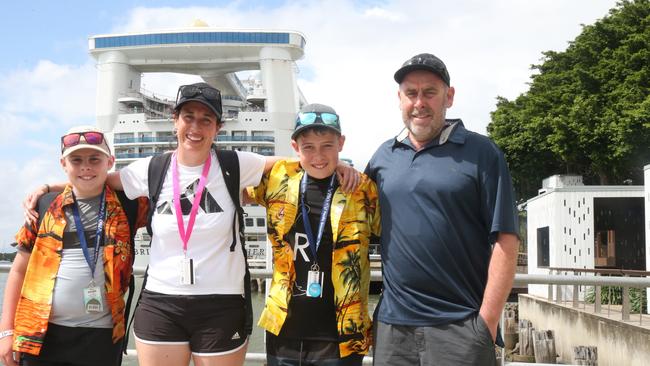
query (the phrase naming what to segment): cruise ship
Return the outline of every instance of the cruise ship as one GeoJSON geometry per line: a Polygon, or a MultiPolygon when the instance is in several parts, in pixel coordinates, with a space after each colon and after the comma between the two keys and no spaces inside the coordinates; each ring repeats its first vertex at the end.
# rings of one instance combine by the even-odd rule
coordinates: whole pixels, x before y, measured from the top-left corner
{"type": "MultiPolygon", "coordinates": [[[[224,124],[214,142],[219,148],[253,152],[265,155],[293,156],[289,143],[296,111],[306,102],[296,83],[297,68],[295,62],[304,55],[305,37],[294,31],[217,29],[208,27],[201,21],[189,28],[122,34],[101,35],[89,37],[89,51],[97,63],[97,125],[104,131],[116,157],[115,169],[119,169],[138,159],[175,149],[176,145],[171,116],[176,96],[165,96],[152,90],[145,90],[140,86],[143,74],[164,72],[196,75],[222,92],[224,124]],[[251,77],[240,79],[237,73],[259,69],[259,78],[251,77]]],[[[254,266],[267,266],[267,255],[265,211],[262,207],[250,205],[245,207],[246,242],[250,264],[254,266]]],[[[140,230],[136,237],[136,267],[145,267],[148,262],[150,239],[145,230],[140,230]]]]}

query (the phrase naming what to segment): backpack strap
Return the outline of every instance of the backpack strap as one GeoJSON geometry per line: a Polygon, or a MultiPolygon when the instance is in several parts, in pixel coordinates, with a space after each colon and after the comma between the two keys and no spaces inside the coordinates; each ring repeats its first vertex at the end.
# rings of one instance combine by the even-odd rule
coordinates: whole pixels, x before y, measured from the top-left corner
{"type": "MultiPolygon", "coordinates": [[[[151,223],[157,204],[158,199],[162,188],[167,171],[171,162],[172,151],[153,156],[149,163],[147,175],[149,198],[146,229],[151,239],[153,234],[151,223]]],[[[137,299],[134,311],[129,320],[125,318],[125,337],[122,346],[123,353],[127,354],[129,332],[134,319],[134,314],[140,302],[142,291],[146,286],[148,275],[148,265],[144,274],[142,287],[137,299]]],[[[127,303],[127,310],[131,305],[135,289],[134,283],[135,283],[133,276],[129,288],[129,295],[127,303]]],[[[128,317],[128,309],[126,313],[128,317]]]]}
{"type": "Polygon", "coordinates": [[[239,198],[240,178],[239,161],[236,152],[232,150],[218,150],[214,148],[229,195],[235,207],[235,213],[233,219],[233,228],[232,241],[230,247],[230,252],[234,251],[237,243],[237,221],[239,218],[239,229],[240,237],[243,237],[243,226],[242,224],[244,212],[239,198]]]}
{"type": "MultiPolygon", "coordinates": [[[[137,228],[136,228],[139,206],[138,200],[130,200],[123,191],[114,191],[127,217],[130,233],[130,240],[129,244],[132,255],[131,265],[133,265],[135,258],[135,235],[137,232],[137,228]]],[[[129,289],[124,311],[124,320],[125,334],[122,342],[122,348],[125,355],[127,350],[129,337],[128,326],[129,324],[128,319],[134,296],[135,288],[135,278],[132,272],[129,281],[129,289]]]]}
{"type": "Polygon", "coordinates": [[[233,226],[232,231],[233,233],[230,251],[234,251],[237,243],[237,234],[239,234],[242,252],[245,262],[245,272],[244,281],[246,314],[245,323],[245,328],[248,334],[252,334],[253,320],[251,286],[250,273],[245,245],[244,228],[245,230],[244,219],[245,213],[241,205],[240,196],[240,171],[239,160],[236,152],[232,150],[218,150],[214,144],[213,149],[216,155],[231,199],[235,207],[235,213],[233,219],[233,226]]]}
{"type": "Polygon", "coordinates": [[[43,195],[38,199],[37,204],[38,217],[37,222],[37,230],[40,229],[41,224],[44,217],[46,213],[53,201],[61,192],[50,192],[43,195]]]}
{"type": "Polygon", "coordinates": [[[151,224],[153,216],[163,184],[165,176],[171,161],[172,152],[167,152],[162,154],[156,155],[151,158],[148,168],[148,180],[149,202],[149,210],[148,212],[146,229],[150,237],[152,236],[152,229],[151,224]]]}

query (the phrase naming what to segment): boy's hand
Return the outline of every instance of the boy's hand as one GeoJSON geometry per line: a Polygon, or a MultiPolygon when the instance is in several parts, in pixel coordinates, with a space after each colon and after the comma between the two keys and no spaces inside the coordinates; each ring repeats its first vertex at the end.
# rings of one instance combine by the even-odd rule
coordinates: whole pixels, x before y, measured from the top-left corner
{"type": "Polygon", "coordinates": [[[21,359],[20,358],[20,353],[16,352],[14,353],[12,348],[13,342],[13,336],[6,336],[0,340],[0,359],[3,365],[10,366],[17,366],[18,364],[17,360],[21,359]]]}
{"type": "Polygon", "coordinates": [[[360,173],[355,169],[353,167],[342,161],[339,161],[337,165],[336,171],[337,177],[339,181],[341,189],[344,193],[350,193],[356,190],[360,182],[360,173]]]}
{"type": "Polygon", "coordinates": [[[35,210],[38,199],[49,191],[49,185],[42,185],[37,188],[33,191],[24,199],[23,203],[24,215],[26,223],[33,224],[37,222],[38,218],[38,212],[35,210]]]}

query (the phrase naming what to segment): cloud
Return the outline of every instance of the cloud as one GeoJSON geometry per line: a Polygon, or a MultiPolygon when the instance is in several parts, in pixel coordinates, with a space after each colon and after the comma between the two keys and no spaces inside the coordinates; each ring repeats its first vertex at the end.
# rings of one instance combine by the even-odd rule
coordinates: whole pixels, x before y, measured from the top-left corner
{"type": "Polygon", "coordinates": [[[385,9],[378,7],[374,7],[366,10],[364,13],[364,17],[369,18],[374,18],[382,20],[387,20],[393,22],[399,22],[405,20],[405,16],[399,13],[394,13],[390,12],[385,9]]]}
{"type": "Polygon", "coordinates": [[[96,74],[92,63],[81,65],[59,65],[47,60],[40,60],[33,69],[21,69],[7,75],[0,75],[0,171],[4,177],[0,180],[0,189],[4,198],[0,204],[0,247],[13,241],[13,235],[22,223],[23,218],[21,204],[23,197],[41,183],[55,181],[61,181],[64,176],[60,173],[58,137],[71,126],[77,124],[93,124],[95,119],[95,90],[96,74]]]}
{"type": "MultiPolygon", "coordinates": [[[[298,82],[308,101],[332,105],[341,115],[343,130],[347,137],[343,156],[351,158],[361,170],[378,145],[398,133],[402,126],[396,95],[397,87],[392,77],[395,70],[410,56],[423,52],[435,53],[447,63],[456,92],[454,106],[447,112],[450,118],[461,117],[469,129],[485,134],[490,111],[494,110],[496,95],[513,98],[526,90],[530,75],[530,65],[539,62],[543,51],[564,49],[581,31],[580,24],[590,24],[606,15],[609,9],[616,5],[616,0],[496,0],[492,1],[462,0],[446,3],[427,0],[358,1],[348,0],[314,1],[288,1],[276,7],[260,6],[237,0],[221,7],[137,7],[117,19],[111,30],[88,30],[90,34],[120,33],[187,27],[197,18],[217,28],[283,29],[298,30],[304,34],[307,42],[304,57],[298,61],[298,82]]],[[[69,125],[94,122],[96,72],[92,61],[82,65],[61,65],[43,59],[31,70],[15,70],[11,75],[0,75],[0,157],[0,168],[8,178],[2,180],[0,187],[11,199],[0,206],[3,218],[16,216],[14,208],[26,192],[60,169],[45,156],[59,157],[54,141],[69,125]]],[[[197,79],[188,75],[148,74],[143,79],[144,88],[173,98],[178,85],[197,79]]],[[[16,221],[2,223],[0,238],[4,239],[8,228],[14,233],[16,221]]]]}
{"type": "Polygon", "coordinates": [[[0,202],[0,211],[2,218],[0,222],[0,250],[8,250],[7,244],[14,243],[14,236],[23,223],[23,217],[22,202],[23,198],[41,184],[48,182],[62,181],[64,177],[58,161],[58,146],[50,144],[46,149],[47,153],[21,163],[8,159],[0,159],[0,171],[4,177],[0,181],[0,190],[3,194],[3,198],[0,202]]]}

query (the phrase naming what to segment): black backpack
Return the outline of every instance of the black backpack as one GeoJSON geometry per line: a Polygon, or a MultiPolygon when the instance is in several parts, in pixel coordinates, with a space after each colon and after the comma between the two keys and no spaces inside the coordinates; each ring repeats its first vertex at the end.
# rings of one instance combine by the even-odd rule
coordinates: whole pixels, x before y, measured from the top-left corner
{"type": "MultiPolygon", "coordinates": [[[[241,244],[241,248],[245,261],[245,275],[244,279],[246,315],[245,324],[245,329],[249,335],[252,333],[253,321],[250,274],[245,246],[244,233],[244,215],[246,215],[243,209],[239,198],[240,190],[240,170],[238,157],[235,151],[229,150],[218,150],[214,144],[212,148],[216,155],[228,191],[231,199],[235,207],[235,213],[233,219],[233,233],[230,251],[234,251],[237,243],[237,234],[239,234],[241,244]],[[237,231],[237,224],[239,224],[239,228],[237,231]]],[[[151,223],[164,180],[170,165],[172,152],[166,152],[166,153],[153,156],[149,164],[148,171],[149,207],[147,225],[147,231],[151,238],[152,234],[151,223]]],[[[142,289],[146,287],[147,271],[145,271],[142,289]]],[[[129,338],[125,338],[124,350],[126,350],[126,342],[129,338]]],[[[132,324],[133,318],[130,319],[132,324]]]]}

